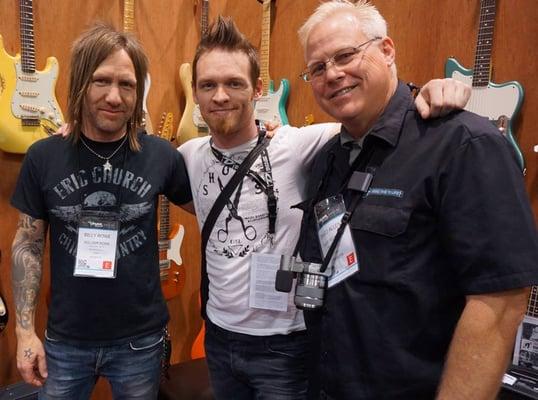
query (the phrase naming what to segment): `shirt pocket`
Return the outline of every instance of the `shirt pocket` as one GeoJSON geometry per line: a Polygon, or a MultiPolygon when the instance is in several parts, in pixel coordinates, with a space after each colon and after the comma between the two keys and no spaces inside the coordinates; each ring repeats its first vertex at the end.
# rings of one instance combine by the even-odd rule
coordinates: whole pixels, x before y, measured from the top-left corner
{"type": "Polygon", "coordinates": [[[350,226],[354,242],[358,255],[360,268],[359,279],[364,283],[368,282],[382,285],[399,286],[407,280],[408,270],[410,266],[409,259],[409,242],[410,238],[408,232],[411,214],[410,209],[370,204],[360,204],[350,222],[350,226]]]}
{"type": "Polygon", "coordinates": [[[403,234],[407,230],[409,223],[411,211],[406,209],[379,205],[367,204],[361,204],[354,214],[350,222],[350,228],[355,229],[383,236],[389,238],[394,238],[403,234]]]}

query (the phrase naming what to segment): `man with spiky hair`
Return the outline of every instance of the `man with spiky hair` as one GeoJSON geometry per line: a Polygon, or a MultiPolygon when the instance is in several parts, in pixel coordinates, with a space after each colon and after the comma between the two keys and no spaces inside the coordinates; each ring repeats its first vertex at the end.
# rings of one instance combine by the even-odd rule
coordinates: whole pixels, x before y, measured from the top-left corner
{"type": "MultiPolygon", "coordinates": [[[[292,297],[274,291],[276,269],[282,254],[291,254],[299,235],[301,211],[290,207],[305,200],[304,186],[314,155],[339,130],[339,124],[321,124],[298,129],[288,126],[281,127],[250,168],[226,202],[209,235],[206,248],[202,250],[202,312],[206,322],[205,350],[213,389],[216,399],[304,399],[306,395],[309,349],[302,312],[295,307],[292,297]]],[[[185,159],[193,192],[194,203],[199,225],[203,227],[218,196],[247,156],[263,139],[263,133],[258,129],[254,116],[254,103],[262,94],[258,57],[254,48],[230,20],[219,17],[199,44],[193,62],[193,95],[210,130],[210,136],[190,140],[179,148],[185,159]]],[[[460,86],[449,86],[445,93],[452,92],[453,97],[434,99],[441,105],[453,101],[461,106],[465,104],[468,95],[460,86]]],[[[446,86],[436,83],[434,90],[446,86]]]]}
{"type": "Polygon", "coordinates": [[[153,399],[157,397],[165,325],[168,320],[168,311],[161,292],[156,231],[157,200],[161,193],[177,204],[186,204],[192,200],[183,157],[164,140],[140,132],[144,81],[147,71],[147,58],[137,39],[106,25],[95,25],[76,40],[72,52],[68,101],[68,121],[71,127],[68,137],[55,136],[38,141],[27,152],[11,203],[21,212],[12,248],[12,279],[16,310],[17,364],[24,381],[42,387],[40,399],[89,399],[98,376],[109,380],[114,398],[153,399]],[[36,332],[34,320],[41,281],[44,242],[48,230],[50,239],[51,296],[44,346],[36,332]]]}

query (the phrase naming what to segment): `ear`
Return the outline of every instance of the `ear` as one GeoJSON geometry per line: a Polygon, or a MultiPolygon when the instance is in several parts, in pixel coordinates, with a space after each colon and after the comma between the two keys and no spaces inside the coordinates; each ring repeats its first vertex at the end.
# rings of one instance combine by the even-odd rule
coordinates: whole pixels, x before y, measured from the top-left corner
{"type": "Polygon", "coordinates": [[[261,78],[258,78],[256,82],[256,84],[254,88],[254,94],[253,98],[254,100],[258,100],[263,94],[263,83],[261,78]]]}
{"type": "Polygon", "coordinates": [[[380,45],[381,49],[381,50],[385,58],[386,62],[388,66],[392,66],[394,64],[395,60],[395,48],[394,43],[390,37],[384,37],[380,45]]]}

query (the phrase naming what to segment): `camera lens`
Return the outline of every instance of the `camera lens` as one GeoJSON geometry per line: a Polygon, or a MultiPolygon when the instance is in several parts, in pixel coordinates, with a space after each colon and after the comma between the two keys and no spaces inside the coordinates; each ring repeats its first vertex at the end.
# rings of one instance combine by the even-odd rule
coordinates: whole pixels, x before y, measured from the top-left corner
{"type": "Polygon", "coordinates": [[[297,308],[302,309],[315,309],[321,307],[323,304],[325,290],[327,278],[322,275],[307,273],[299,274],[295,297],[294,301],[297,308]]]}

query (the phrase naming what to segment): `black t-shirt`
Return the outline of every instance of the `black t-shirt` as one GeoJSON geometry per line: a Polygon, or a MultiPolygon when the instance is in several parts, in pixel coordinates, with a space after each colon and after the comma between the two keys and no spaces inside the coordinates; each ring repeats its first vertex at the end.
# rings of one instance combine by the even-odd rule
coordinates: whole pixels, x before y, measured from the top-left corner
{"type": "MultiPolygon", "coordinates": [[[[34,218],[48,221],[50,232],[51,300],[47,329],[50,335],[75,343],[102,344],[117,343],[160,330],[168,320],[168,313],[160,286],[156,222],[159,194],[163,194],[176,204],[185,204],[192,200],[188,177],[182,156],[168,142],[157,137],[139,133],[141,150],[137,152],[130,151],[127,141],[110,161],[113,169],[108,173],[103,167],[104,161],[93,154],[80,142],[76,145],[57,136],[38,141],[30,147],[24,160],[14,194],[11,200],[13,206],[34,218]],[[116,279],[77,277],[73,276],[76,251],[78,218],[82,209],[98,211],[118,211],[120,222],[118,241],[116,279]]],[[[120,141],[109,143],[95,142],[85,138],[86,143],[98,154],[109,155],[120,145],[120,141]]]]}
{"type": "MultiPolygon", "coordinates": [[[[350,225],[361,271],[326,291],[325,307],[319,312],[305,312],[306,327],[315,339],[319,360],[319,369],[311,383],[336,399],[429,399],[434,398],[454,329],[463,309],[466,295],[497,292],[538,283],[538,243],[535,224],[521,174],[508,143],[488,120],[467,112],[457,112],[445,118],[423,121],[415,110],[408,89],[400,84],[385,112],[367,136],[360,157],[366,157],[371,146],[388,148],[389,152],[382,165],[376,172],[368,194],[356,210],[350,225]]],[[[349,150],[342,147],[338,137],[327,144],[315,161],[308,187],[310,196],[314,196],[324,175],[327,183],[322,199],[339,191],[349,167],[349,150]]],[[[301,253],[307,261],[320,261],[318,240],[314,221],[310,218],[301,253]]],[[[345,197],[348,202],[351,193],[345,192],[345,197]]]]}

